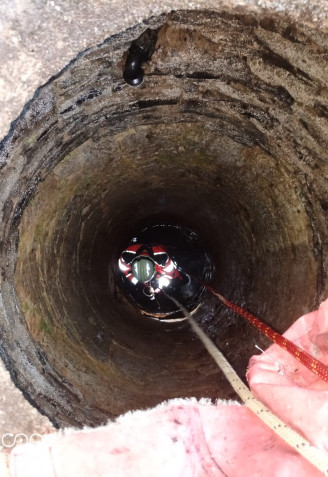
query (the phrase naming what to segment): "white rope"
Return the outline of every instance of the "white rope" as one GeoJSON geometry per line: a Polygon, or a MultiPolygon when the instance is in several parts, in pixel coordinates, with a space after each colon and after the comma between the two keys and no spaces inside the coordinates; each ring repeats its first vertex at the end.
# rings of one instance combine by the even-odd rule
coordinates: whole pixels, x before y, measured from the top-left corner
{"type": "Polygon", "coordinates": [[[227,360],[210,339],[204,332],[185,308],[174,298],[164,292],[166,296],[172,300],[181,310],[189,322],[193,330],[202,342],[209,353],[213,358],[235,391],[247,407],[251,410],[278,435],[313,465],[323,473],[328,476],[328,456],[323,452],[313,446],[299,434],[287,425],[274,414],[262,403],[257,399],[239,377],[227,360]]]}

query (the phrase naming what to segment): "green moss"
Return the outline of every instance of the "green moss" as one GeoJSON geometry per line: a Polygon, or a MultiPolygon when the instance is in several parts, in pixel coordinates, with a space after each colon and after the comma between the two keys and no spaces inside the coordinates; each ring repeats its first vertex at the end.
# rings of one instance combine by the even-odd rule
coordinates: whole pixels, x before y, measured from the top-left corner
{"type": "Polygon", "coordinates": [[[32,310],[32,306],[26,301],[23,301],[20,303],[22,311],[24,315],[31,311],[32,310]]]}
{"type": "Polygon", "coordinates": [[[37,138],[37,136],[31,136],[33,135],[29,136],[26,140],[26,142],[29,147],[33,146],[36,142],[37,138]]]}
{"type": "Polygon", "coordinates": [[[40,222],[39,221],[36,225],[35,230],[35,238],[37,241],[41,241],[42,238],[44,233],[44,228],[42,223],[40,222]]]}
{"type": "Polygon", "coordinates": [[[41,318],[40,323],[40,331],[47,335],[51,335],[53,331],[53,328],[45,319],[41,318]]]}
{"type": "Polygon", "coordinates": [[[69,160],[72,156],[73,153],[71,152],[69,153],[65,156],[64,157],[61,162],[69,160]]]}

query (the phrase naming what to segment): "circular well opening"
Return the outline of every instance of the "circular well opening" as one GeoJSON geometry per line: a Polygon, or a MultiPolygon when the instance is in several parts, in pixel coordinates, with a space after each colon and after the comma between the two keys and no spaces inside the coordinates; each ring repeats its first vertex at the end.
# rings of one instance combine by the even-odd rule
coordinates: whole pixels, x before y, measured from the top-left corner
{"type": "MultiPolygon", "coordinates": [[[[156,17],[85,52],[36,93],[2,144],[0,161],[2,177],[1,266],[1,322],[4,329],[2,355],[15,380],[26,396],[57,424],[96,425],[131,409],[148,407],[169,398],[194,396],[216,398],[236,397],[186,323],[147,319],[127,297],[117,275],[117,259],[138,230],[160,224],[176,224],[197,234],[213,262],[213,286],[229,298],[263,318],[271,326],[282,332],[301,314],[315,307],[327,291],[327,152],[325,135],[327,118],[326,77],[322,72],[322,55],[325,51],[324,37],[281,16],[220,12],[182,11],[156,17]],[[137,88],[129,87],[121,77],[130,45],[148,28],[158,33],[153,55],[145,65],[145,82],[137,88]]],[[[266,346],[266,340],[208,294],[203,292],[194,316],[242,377],[255,344],[266,346]]]]}

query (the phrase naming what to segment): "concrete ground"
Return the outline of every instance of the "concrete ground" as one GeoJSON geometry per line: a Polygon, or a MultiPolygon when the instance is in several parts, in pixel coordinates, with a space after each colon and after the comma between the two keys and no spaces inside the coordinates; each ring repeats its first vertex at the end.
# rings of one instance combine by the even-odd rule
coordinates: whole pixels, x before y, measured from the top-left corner
{"type": "MultiPolygon", "coordinates": [[[[120,0],[92,0],[85,2],[77,0],[0,0],[0,60],[1,64],[0,77],[0,139],[9,131],[10,124],[18,115],[28,99],[32,97],[37,87],[44,83],[53,75],[59,71],[79,52],[102,41],[109,36],[139,22],[152,15],[178,8],[218,8],[222,5],[246,6],[250,9],[263,8],[271,8],[275,10],[286,10],[297,19],[302,15],[302,20],[308,22],[316,22],[325,30],[328,24],[328,4],[323,0],[232,0],[223,2],[216,0],[202,0],[191,2],[184,0],[134,0],[127,2],[120,0]]],[[[12,383],[6,370],[0,365],[0,449],[2,436],[7,433],[15,434],[20,433],[31,435],[34,431],[43,434],[52,430],[50,423],[28,404],[12,383]]]]}

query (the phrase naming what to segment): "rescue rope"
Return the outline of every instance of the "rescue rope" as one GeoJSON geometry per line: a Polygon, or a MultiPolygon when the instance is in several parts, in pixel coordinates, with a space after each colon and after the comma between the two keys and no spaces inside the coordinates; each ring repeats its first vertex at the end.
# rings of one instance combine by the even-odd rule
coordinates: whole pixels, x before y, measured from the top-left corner
{"type": "Polygon", "coordinates": [[[317,376],[328,382],[328,367],[305,351],[298,347],[292,342],[275,331],[252,314],[239,306],[231,302],[213,289],[212,287],[204,283],[204,286],[222,302],[229,308],[236,312],[239,315],[243,317],[272,341],[288,352],[317,376]]]}
{"type": "Polygon", "coordinates": [[[235,371],[223,355],[210,339],[200,327],[186,309],[173,297],[169,295],[163,290],[161,291],[179,307],[189,322],[193,330],[202,342],[209,353],[213,358],[235,391],[249,409],[256,414],[259,418],[288,444],[320,471],[328,476],[328,456],[313,446],[299,434],[287,425],[274,414],[262,403],[257,399],[239,377],[235,371]]]}

